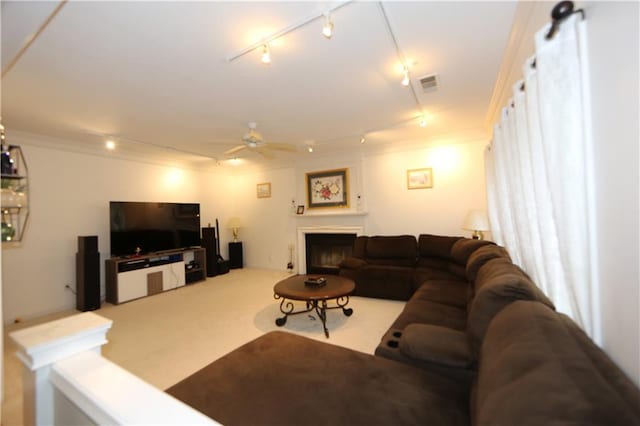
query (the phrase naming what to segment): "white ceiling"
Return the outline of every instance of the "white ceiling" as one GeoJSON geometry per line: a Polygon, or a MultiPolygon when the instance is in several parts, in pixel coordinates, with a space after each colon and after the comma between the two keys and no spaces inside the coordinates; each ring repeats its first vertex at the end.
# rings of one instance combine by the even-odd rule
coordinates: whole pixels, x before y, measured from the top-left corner
{"type": "MultiPolygon", "coordinates": [[[[408,88],[401,85],[400,59],[378,2],[351,2],[333,12],[334,36],[330,39],[323,38],[319,18],[271,42],[272,65],[260,63],[260,48],[230,62],[230,57],[263,38],[319,14],[337,3],[299,2],[72,2],[67,3],[2,80],[2,120],[9,138],[12,130],[48,135],[68,141],[85,149],[101,149],[106,136],[114,136],[120,154],[195,160],[207,165],[225,163],[224,151],[239,144],[249,121],[255,121],[266,142],[293,144],[300,149],[298,154],[276,152],[277,159],[295,160],[296,156],[319,155],[360,148],[360,137],[365,134],[367,148],[415,144],[448,143],[489,138],[484,123],[499,68],[510,34],[517,2],[382,2],[402,54],[413,64],[410,70],[419,105],[408,88]],[[437,72],[440,85],[436,92],[423,93],[418,78],[437,72]],[[417,123],[421,107],[430,123],[423,129],[417,123]],[[305,150],[312,143],[314,155],[305,150]]],[[[2,73],[26,40],[42,24],[59,2],[2,2],[2,73]]],[[[246,150],[237,153],[249,163],[271,161],[246,150]]]]}

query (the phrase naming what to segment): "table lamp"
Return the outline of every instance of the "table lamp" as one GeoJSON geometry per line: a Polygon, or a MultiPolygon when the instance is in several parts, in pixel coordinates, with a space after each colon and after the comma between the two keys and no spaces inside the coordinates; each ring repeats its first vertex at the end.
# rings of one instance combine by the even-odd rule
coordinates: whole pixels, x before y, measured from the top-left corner
{"type": "Polygon", "coordinates": [[[236,217],[232,217],[228,222],[227,224],[227,228],[232,229],[234,240],[234,242],[238,242],[238,238],[239,228],[243,227],[242,226],[241,223],[240,218],[236,217]]]}
{"type": "Polygon", "coordinates": [[[463,224],[462,229],[474,231],[472,238],[475,239],[483,240],[484,236],[483,231],[490,231],[489,221],[485,212],[481,210],[470,210],[463,224]]]}

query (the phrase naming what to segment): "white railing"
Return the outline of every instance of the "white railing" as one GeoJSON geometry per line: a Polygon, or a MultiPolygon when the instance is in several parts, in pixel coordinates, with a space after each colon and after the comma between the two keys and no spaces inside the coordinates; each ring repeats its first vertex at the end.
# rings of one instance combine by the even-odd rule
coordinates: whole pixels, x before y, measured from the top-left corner
{"type": "Polygon", "coordinates": [[[187,424],[214,425],[218,423],[130,373],[100,355],[101,346],[107,343],[106,334],[113,322],[91,312],[87,312],[14,332],[9,335],[19,347],[17,355],[24,364],[23,384],[24,392],[24,424],[33,425],[102,424],[116,425],[147,424],[183,425],[187,424]]]}

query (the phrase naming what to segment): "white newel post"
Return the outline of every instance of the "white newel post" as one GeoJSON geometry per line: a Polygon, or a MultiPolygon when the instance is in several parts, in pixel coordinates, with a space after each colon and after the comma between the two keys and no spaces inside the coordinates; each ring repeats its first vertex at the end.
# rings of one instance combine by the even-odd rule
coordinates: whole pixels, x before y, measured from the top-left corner
{"type": "Polygon", "coordinates": [[[102,346],[107,343],[106,334],[112,325],[112,321],[90,312],[80,314],[10,333],[10,337],[15,341],[19,348],[17,355],[24,365],[23,375],[24,397],[24,424],[33,425],[54,425],[54,390],[49,378],[52,364],[85,351],[93,351],[99,354],[102,346]]]}

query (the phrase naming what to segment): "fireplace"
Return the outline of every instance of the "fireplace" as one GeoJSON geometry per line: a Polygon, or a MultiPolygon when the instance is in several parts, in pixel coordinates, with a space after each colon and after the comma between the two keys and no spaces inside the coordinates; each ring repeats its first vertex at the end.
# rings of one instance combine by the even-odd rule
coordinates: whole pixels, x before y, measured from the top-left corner
{"type": "Polygon", "coordinates": [[[345,256],[344,250],[349,250],[347,253],[351,251],[355,238],[360,235],[363,235],[364,231],[363,226],[336,226],[332,225],[326,226],[322,225],[313,226],[297,227],[297,269],[299,274],[316,273],[321,274],[338,273],[337,265],[345,256]],[[321,270],[307,269],[307,256],[312,257],[316,255],[307,252],[307,235],[331,235],[339,237],[346,235],[350,240],[349,244],[343,243],[338,244],[341,248],[336,249],[336,253],[325,255],[312,263],[319,263],[326,268],[321,270]]]}
{"type": "Polygon", "coordinates": [[[305,235],[306,261],[306,269],[308,274],[332,274],[337,275],[339,272],[339,265],[342,260],[351,255],[354,241],[357,238],[355,233],[350,234],[344,233],[333,234],[325,233],[308,233],[305,235]]]}

